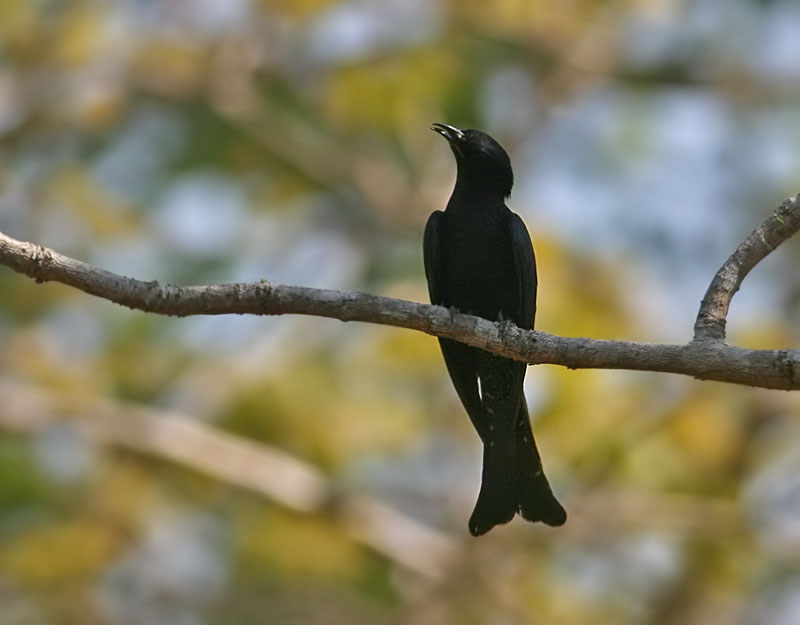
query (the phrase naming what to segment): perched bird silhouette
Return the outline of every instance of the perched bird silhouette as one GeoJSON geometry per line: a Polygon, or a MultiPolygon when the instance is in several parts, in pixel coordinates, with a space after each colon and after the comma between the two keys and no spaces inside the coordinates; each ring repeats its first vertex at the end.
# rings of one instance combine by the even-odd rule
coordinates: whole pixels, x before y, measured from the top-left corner
{"type": "MultiPolygon", "coordinates": [[[[513,174],[508,154],[492,137],[478,130],[462,130],[437,122],[431,127],[448,141],[456,160],[457,172],[455,187],[445,210],[433,212],[427,223],[424,236],[424,262],[431,302],[492,321],[510,321],[524,329],[532,329],[534,324],[537,284],[535,261],[531,240],[522,219],[504,205],[513,185],[513,174]]],[[[498,524],[508,523],[518,512],[527,521],[541,521],[554,527],[566,522],[566,512],[554,496],[543,472],[540,457],[533,437],[523,390],[527,364],[497,356],[452,340],[440,339],[440,345],[451,380],[483,444],[483,468],[480,492],[469,522],[469,532],[478,537],[498,524]]]]}

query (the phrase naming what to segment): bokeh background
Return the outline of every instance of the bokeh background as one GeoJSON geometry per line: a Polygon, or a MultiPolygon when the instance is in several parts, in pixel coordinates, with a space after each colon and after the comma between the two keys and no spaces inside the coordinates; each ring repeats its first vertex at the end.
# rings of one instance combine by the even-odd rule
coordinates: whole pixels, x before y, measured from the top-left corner
{"type": "MultiPolygon", "coordinates": [[[[41,285],[0,267],[0,624],[444,623],[785,624],[800,622],[800,401],[797,396],[656,374],[535,367],[528,372],[527,393],[546,469],[571,518],[558,531],[516,521],[476,540],[465,529],[480,480],[480,448],[447,378],[434,338],[409,331],[311,318],[203,317],[172,319],[131,311],[53,283],[41,285]]],[[[265,280],[427,301],[421,257],[422,230],[429,212],[445,206],[455,169],[446,143],[427,129],[434,120],[489,131],[510,152],[518,180],[509,205],[524,218],[534,238],[540,273],[538,329],[562,335],[670,342],[689,341],[696,308],[713,273],[743,237],[800,185],[800,7],[794,0],[463,1],[441,0],[3,0],[0,4],[0,231],[126,275],[180,284],[265,280]]],[[[795,347],[800,339],[800,246],[791,240],[755,269],[733,302],[729,341],[754,348],[795,347]]]]}

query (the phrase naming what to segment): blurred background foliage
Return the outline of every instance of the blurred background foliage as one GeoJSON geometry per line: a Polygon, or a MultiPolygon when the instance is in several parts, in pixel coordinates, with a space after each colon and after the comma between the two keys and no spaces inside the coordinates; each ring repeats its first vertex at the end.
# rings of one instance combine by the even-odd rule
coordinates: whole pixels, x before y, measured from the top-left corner
{"type": "MultiPolygon", "coordinates": [[[[800,623],[800,406],[796,395],[705,383],[668,375],[531,368],[527,391],[544,464],[571,518],[559,531],[515,522],[475,541],[465,531],[480,475],[480,448],[445,374],[435,339],[408,331],[308,318],[161,318],[117,307],[56,284],[38,285],[6,269],[0,274],[0,625],[63,624],[360,623],[800,623]],[[277,462],[269,472],[257,463],[268,456],[277,462]]],[[[126,275],[181,284],[265,280],[426,300],[420,241],[427,214],[445,205],[454,175],[452,156],[428,125],[436,120],[490,131],[511,153],[518,181],[510,205],[524,217],[535,241],[540,277],[538,328],[557,334],[670,342],[688,341],[697,305],[712,274],[740,240],[787,196],[800,190],[800,7],[791,0],[597,0],[541,1],[363,0],[3,0],[0,4],[0,230],[126,275]]],[[[797,346],[800,315],[800,243],[791,240],[756,269],[734,301],[728,327],[732,343],[765,348],[797,346]]]]}

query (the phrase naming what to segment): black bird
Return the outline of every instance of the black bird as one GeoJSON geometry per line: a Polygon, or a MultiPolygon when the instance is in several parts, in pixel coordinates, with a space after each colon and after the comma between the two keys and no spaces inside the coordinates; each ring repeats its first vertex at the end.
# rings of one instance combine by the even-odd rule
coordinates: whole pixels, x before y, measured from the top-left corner
{"type": "MultiPolygon", "coordinates": [[[[431,127],[449,142],[457,163],[457,177],[454,190],[445,211],[435,211],[428,220],[424,236],[424,261],[431,302],[493,321],[510,321],[524,329],[533,329],[537,284],[535,259],[530,238],[522,219],[504,205],[513,185],[513,174],[508,154],[492,137],[478,130],[462,130],[437,122],[431,127]]],[[[566,512],[554,496],[544,473],[532,433],[522,386],[527,364],[497,356],[452,340],[440,339],[440,345],[448,371],[459,397],[483,443],[483,468],[481,489],[469,523],[471,535],[482,535],[498,524],[507,523],[518,513],[528,521],[541,521],[554,527],[566,522],[566,512]]]]}

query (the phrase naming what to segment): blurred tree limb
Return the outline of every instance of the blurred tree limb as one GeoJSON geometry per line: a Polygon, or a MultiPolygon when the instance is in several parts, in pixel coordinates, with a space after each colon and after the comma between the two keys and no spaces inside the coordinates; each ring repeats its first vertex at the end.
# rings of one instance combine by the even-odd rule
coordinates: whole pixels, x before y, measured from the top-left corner
{"type": "Polygon", "coordinates": [[[713,278],[699,310],[692,341],[683,345],[673,345],[563,337],[520,329],[509,323],[495,323],[440,307],[366,294],[274,284],[269,282],[181,287],[123,277],[32,243],[20,242],[0,232],[0,263],[41,282],[56,281],[130,308],[172,316],[235,314],[279,315],[300,314],[374,323],[412,329],[455,340],[531,364],[554,364],[573,368],[609,368],[676,373],[703,379],[774,389],[800,390],[800,350],[757,350],[734,347],[724,343],[726,317],[731,300],[747,273],[778,245],[800,229],[800,198],[796,196],[787,200],[741,243],[713,278]]]}
{"type": "MultiPolygon", "coordinates": [[[[464,554],[458,539],[427,525],[372,497],[350,493],[342,489],[320,469],[301,459],[274,447],[232,434],[179,412],[153,408],[109,398],[72,394],[18,381],[0,380],[0,429],[25,434],[35,434],[54,427],[68,427],[92,444],[121,449],[171,462],[265,498],[300,514],[330,514],[353,540],[381,554],[394,563],[433,582],[446,580],[455,568],[463,565],[464,554]]],[[[604,526],[656,527],[671,531],[687,531],[725,540],[727,536],[742,529],[742,517],[737,504],[722,498],[675,494],[649,494],[643,491],[605,490],[601,492],[585,493],[575,498],[573,521],[566,531],[574,539],[591,533],[604,526]]]]}
{"type": "Polygon", "coordinates": [[[184,415],[106,399],[76,400],[68,394],[54,392],[17,382],[0,382],[0,396],[4,397],[0,411],[0,428],[31,434],[60,424],[68,426],[93,443],[112,446],[170,461],[267,498],[299,513],[331,513],[354,540],[382,554],[392,561],[424,577],[440,579],[458,553],[452,538],[411,518],[398,510],[371,497],[344,493],[319,469],[281,450],[228,433],[184,415]]]}

